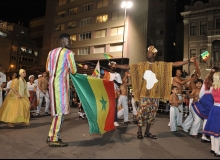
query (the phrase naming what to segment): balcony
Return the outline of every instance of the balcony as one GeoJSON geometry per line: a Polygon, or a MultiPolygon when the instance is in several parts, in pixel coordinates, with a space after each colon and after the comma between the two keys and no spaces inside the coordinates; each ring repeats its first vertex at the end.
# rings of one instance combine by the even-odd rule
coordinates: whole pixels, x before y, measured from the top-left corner
{"type": "Polygon", "coordinates": [[[220,35],[220,29],[215,29],[217,30],[208,30],[208,36],[220,35]]]}

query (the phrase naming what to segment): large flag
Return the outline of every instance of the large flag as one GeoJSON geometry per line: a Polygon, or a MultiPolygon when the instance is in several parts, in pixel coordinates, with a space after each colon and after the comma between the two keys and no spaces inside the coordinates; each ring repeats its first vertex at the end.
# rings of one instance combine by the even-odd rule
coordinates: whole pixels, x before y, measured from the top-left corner
{"type": "Polygon", "coordinates": [[[93,77],[100,78],[100,66],[99,61],[98,61],[96,66],[92,74],[93,77]]]}
{"type": "Polygon", "coordinates": [[[114,85],[112,81],[104,80],[95,78],[91,76],[87,76],[80,74],[73,74],[75,75],[70,74],[71,79],[76,89],[76,91],[82,104],[84,110],[86,114],[88,121],[90,130],[90,134],[102,134],[108,131],[115,129],[114,122],[115,106],[116,108],[115,100],[114,85]]]}

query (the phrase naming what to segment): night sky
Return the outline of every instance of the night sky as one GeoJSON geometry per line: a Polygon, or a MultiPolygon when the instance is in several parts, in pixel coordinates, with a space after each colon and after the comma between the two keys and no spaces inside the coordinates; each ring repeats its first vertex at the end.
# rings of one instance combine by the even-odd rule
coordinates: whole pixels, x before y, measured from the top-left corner
{"type": "Polygon", "coordinates": [[[40,17],[45,15],[46,5],[46,0],[1,0],[0,7],[0,20],[1,20],[13,23],[18,23],[18,21],[23,22],[24,27],[28,27],[29,21],[30,20],[34,18],[40,17]]]}
{"type": "MultiPolygon", "coordinates": [[[[18,23],[18,21],[23,22],[24,26],[27,27],[28,27],[29,20],[33,19],[34,18],[40,17],[45,15],[46,4],[46,0],[1,0],[0,7],[1,7],[0,12],[0,20],[7,21],[13,23],[18,23]]],[[[177,23],[180,22],[182,22],[182,18],[180,14],[180,12],[183,12],[184,10],[184,6],[186,5],[190,5],[190,1],[192,0],[176,0],[177,4],[177,12],[176,17],[177,23]]],[[[204,2],[208,2],[208,0],[201,0],[204,2]]]]}

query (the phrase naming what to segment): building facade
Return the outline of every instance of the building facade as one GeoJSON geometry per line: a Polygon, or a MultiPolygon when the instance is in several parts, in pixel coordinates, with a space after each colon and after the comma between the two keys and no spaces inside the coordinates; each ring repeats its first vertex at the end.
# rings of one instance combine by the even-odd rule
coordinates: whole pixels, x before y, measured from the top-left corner
{"type": "Polygon", "coordinates": [[[38,65],[40,58],[41,49],[37,47],[35,41],[32,40],[27,38],[28,36],[28,29],[21,24],[20,23],[20,22],[17,24],[5,22],[1,21],[3,22],[0,22],[0,29],[1,33],[5,33],[0,35],[0,63],[2,67],[5,72],[14,71],[21,69],[21,68],[26,69],[30,69],[38,66],[38,65]]]}
{"type": "Polygon", "coordinates": [[[114,59],[122,59],[132,64],[146,60],[145,51],[146,53],[147,37],[148,7],[149,0],[133,0],[133,6],[126,10],[121,7],[122,0],[52,0],[48,0],[47,3],[45,19],[44,36],[42,52],[43,52],[42,56],[41,65],[45,65],[47,56],[50,50],[59,46],[59,42],[58,38],[61,33],[67,33],[71,35],[72,45],[72,50],[75,54],[75,61],[80,61],[105,60],[104,53],[112,55],[114,59]]]}
{"type": "Polygon", "coordinates": [[[36,42],[36,46],[40,48],[42,48],[43,41],[44,25],[45,21],[45,17],[40,17],[30,20],[29,25],[29,29],[28,27],[29,32],[28,36],[30,36],[28,37],[36,42]]]}
{"type": "MultiPolygon", "coordinates": [[[[188,59],[193,56],[199,56],[198,60],[200,63],[200,68],[202,75],[202,79],[210,72],[210,68],[214,66],[220,67],[220,11],[220,0],[209,0],[208,3],[204,3],[201,1],[191,1],[191,5],[185,6],[185,11],[181,13],[183,19],[184,25],[184,60],[188,59]],[[210,52],[211,57],[205,63],[202,59],[199,55],[206,51],[210,52]]],[[[193,63],[188,65],[184,65],[185,70],[192,74],[194,69],[193,63]]]]}
{"type": "Polygon", "coordinates": [[[175,17],[176,13],[176,4],[175,0],[149,0],[149,10],[148,27],[147,46],[154,45],[158,49],[157,60],[162,61],[175,61],[175,25],[176,21],[175,17]]]}

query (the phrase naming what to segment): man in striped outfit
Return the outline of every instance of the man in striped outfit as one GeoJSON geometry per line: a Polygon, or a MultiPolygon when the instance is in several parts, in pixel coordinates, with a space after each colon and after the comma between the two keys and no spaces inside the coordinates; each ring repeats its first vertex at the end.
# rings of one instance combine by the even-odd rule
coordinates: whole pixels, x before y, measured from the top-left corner
{"type": "Polygon", "coordinates": [[[68,143],[64,143],[59,137],[61,129],[62,124],[64,119],[64,115],[70,113],[69,98],[69,73],[75,74],[77,70],[77,69],[74,58],[74,54],[70,49],[69,51],[71,41],[70,39],[70,35],[66,33],[62,33],[59,37],[60,45],[61,46],[50,51],[47,58],[46,69],[49,73],[49,92],[51,104],[51,115],[53,116],[53,120],[50,128],[49,133],[47,140],[47,144],[48,142],[50,147],[61,147],[68,146],[68,143]]]}

